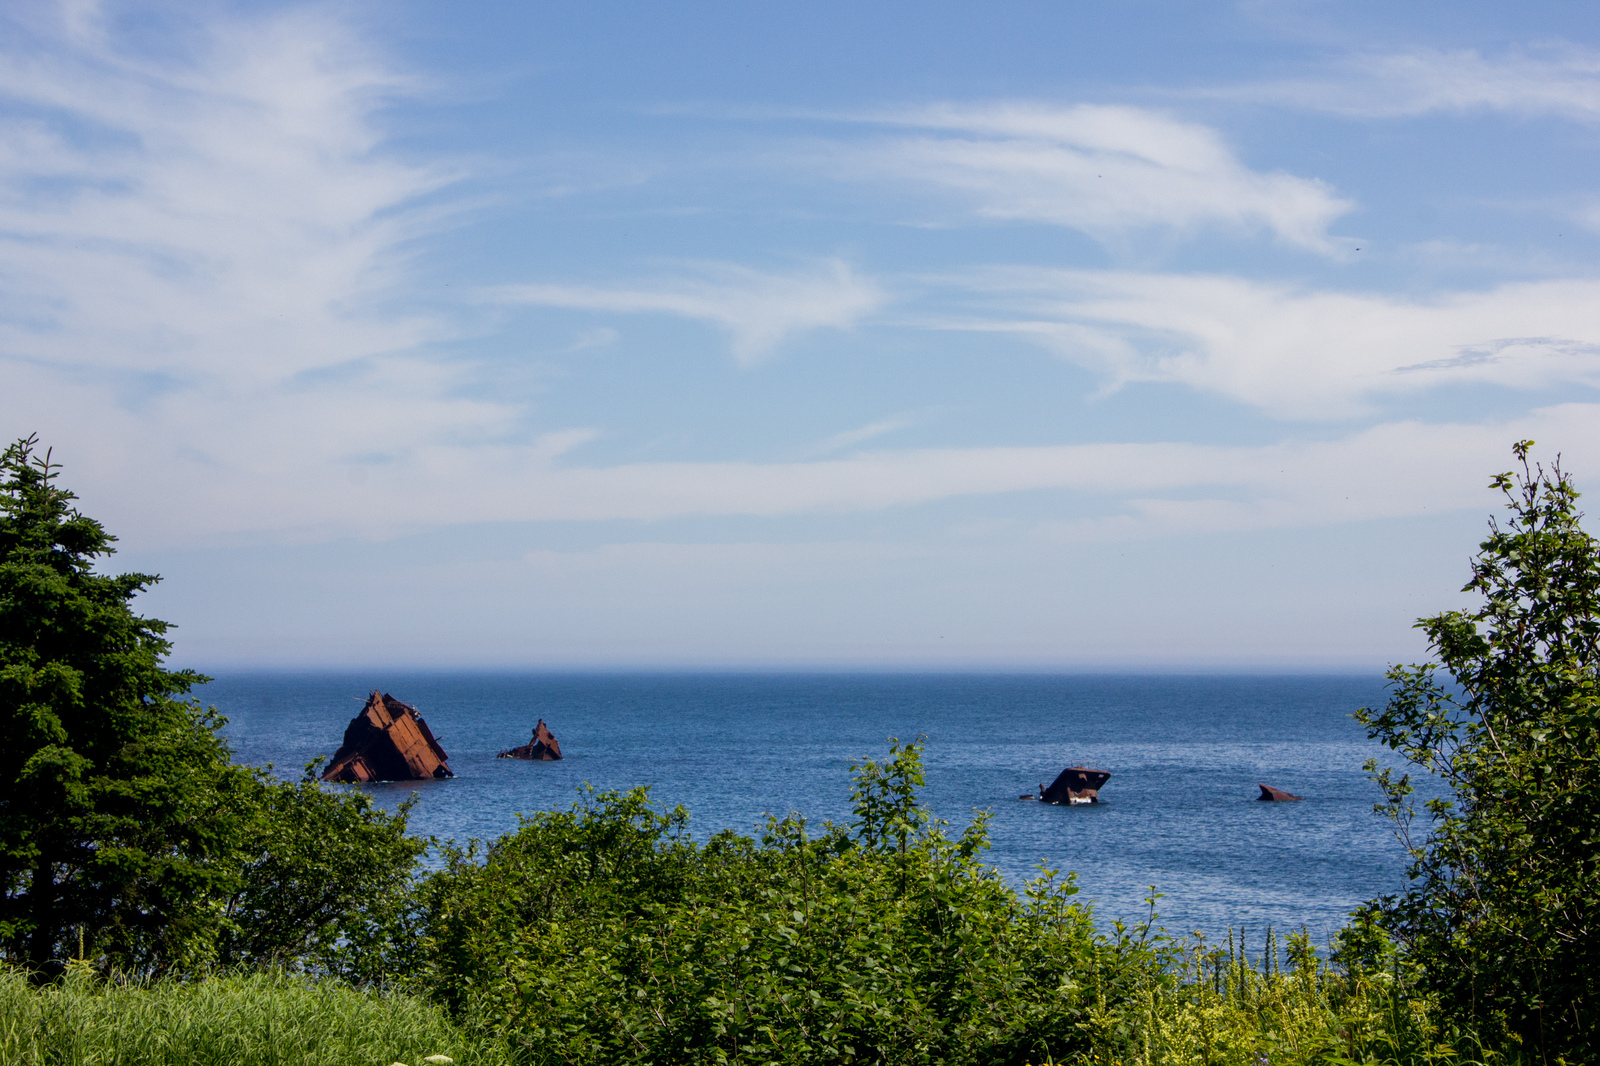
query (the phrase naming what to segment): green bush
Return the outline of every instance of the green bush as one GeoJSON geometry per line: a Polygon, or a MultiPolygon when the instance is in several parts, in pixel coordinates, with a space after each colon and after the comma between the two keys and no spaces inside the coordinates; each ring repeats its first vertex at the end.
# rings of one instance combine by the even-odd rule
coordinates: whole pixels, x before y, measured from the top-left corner
{"type": "Polygon", "coordinates": [[[1549,470],[1530,464],[1527,441],[1515,448],[1523,471],[1495,478],[1511,510],[1505,527],[1493,521],[1465,590],[1480,594],[1483,604],[1472,612],[1452,611],[1419,621],[1449,680],[1438,680],[1433,664],[1392,670],[1392,697],[1382,712],[1361,712],[1370,733],[1442,784],[1445,794],[1426,805],[1432,818],[1426,834],[1414,835],[1411,779],[1374,770],[1411,856],[1409,888],[1372,904],[1371,918],[1401,942],[1427,984],[1459,1016],[1524,1047],[1544,1061],[1592,1062],[1600,1053],[1600,729],[1600,544],[1581,528],[1574,487],[1558,465],[1549,470]]]}
{"type": "Polygon", "coordinates": [[[536,814],[490,848],[481,864],[473,850],[458,851],[420,887],[422,938],[413,959],[419,987],[465,1017],[507,1035],[536,1063],[907,1062],[1025,1063],[1087,1051],[1098,1037],[1093,1016],[1133,995],[1139,942],[1109,943],[1095,936],[1087,913],[1069,900],[1077,888],[1046,876],[1019,896],[977,859],[987,844],[984,817],[954,840],[913,801],[921,775],[918,746],[893,747],[890,761],[858,766],[855,825],[811,830],[801,818],[771,819],[760,841],[723,832],[701,846],[686,837],[683,811],[656,812],[643,792],[590,794],[569,811],[536,814]]]}
{"type": "Polygon", "coordinates": [[[858,764],[852,826],[810,829],[801,818],[771,819],[759,841],[724,832],[699,845],[687,838],[685,812],[652,808],[645,792],[586,794],[571,810],[536,814],[487,849],[451,850],[444,868],[421,882],[408,934],[381,964],[384,974],[408,972],[411,986],[484,1035],[508,1040],[520,1063],[671,1063],[1137,1064],[1194,1063],[1240,1066],[1360,1063],[1449,1064],[1483,1060],[1483,1052],[1418,986],[1419,971],[1370,920],[1347,933],[1332,968],[1319,959],[1304,936],[1289,938],[1287,968],[1271,935],[1253,960],[1231,937],[1225,951],[1170,939],[1156,926],[1155,894],[1146,920],[1099,935],[1071,883],[1046,874],[1017,893],[978,861],[986,844],[984,817],[953,840],[914,798],[922,778],[915,744],[892,747],[889,761],[858,764]]]}
{"type": "Polygon", "coordinates": [[[231,858],[227,894],[219,899],[219,921],[212,961],[227,968],[286,967],[338,975],[349,971],[374,939],[393,935],[392,925],[406,906],[417,862],[427,842],[405,835],[411,800],[392,815],[375,806],[362,791],[325,787],[316,780],[314,763],[298,783],[281,782],[257,773],[249,790],[241,834],[231,858]]]}

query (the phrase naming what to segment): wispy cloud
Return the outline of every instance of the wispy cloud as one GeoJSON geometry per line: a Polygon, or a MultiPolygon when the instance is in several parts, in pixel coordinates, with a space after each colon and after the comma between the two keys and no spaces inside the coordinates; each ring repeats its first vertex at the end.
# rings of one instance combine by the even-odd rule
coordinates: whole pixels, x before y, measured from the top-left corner
{"type": "MultiPolygon", "coordinates": [[[[238,534],[274,539],[343,536],[381,539],[438,526],[478,522],[657,521],[676,518],[761,517],[868,513],[957,499],[1055,491],[1057,518],[1045,523],[1044,532],[1081,541],[1340,523],[1373,518],[1416,516],[1484,506],[1484,472],[1506,466],[1508,441],[1530,438],[1568,455],[1576,469],[1600,466],[1600,404],[1567,404],[1504,421],[1434,424],[1411,421],[1386,423],[1333,438],[1241,446],[1172,442],[882,450],[807,461],[770,463],[731,461],[633,463],[601,466],[565,461],[572,448],[593,437],[587,430],[547,435],[533,445],[458,444],[436,446],[406,462],[374,461],[359,480],[342,474],[298,483],[264,476],[199,497],[171,493],[169,505],[144,517],[140,532],[145,543],[170,543],[238,534]]],[[[201,469],[191,462],[170,475],[175,486],[201,469]]]]}
{"type": "Polygon", "coordinates": [[[1410,52],[1362,55],[1346,58],[1320,76],[1200,91],[1199,95],[1330,112],[1358,117],[1406,117],[1438,112],[1488,111],[1515,114],[1550,114],[1587,122],[1600,120],[1600,51],[1564,44],[1487,56],[1476,51],[1419,50],[1410,52]]]}
{"type": "Polygon", "coordinates": [[[733,355],[741,365],[751,366],[770,356],[783,341],[797,334],[821,328],[848,329],[884,304],[887,296],[875,281],[858,275],[843,261],[831,260],[817,270],[779,275],[725,263],[680,263],[673,274],[622,286],[535,283],[498,286],[488,297],[503,302],[607,312],[666,314],[706,322],[729,333],[733,355]]]}
{"type": "Polygon", "coordinates": [[[139,511],[115,486],[162,470],[224,511],[269,500],[292,509],[293,484],[407,459],[437,441],[500,435],[517,422],[515,408],[463,395],[459,371],[419,355],[420,344],[452,335],[453,326],[440,317],[392,307],[409,284],[407,248],[440,222],[429,202],[458,175],[452,167],[403,161],[385,145],[383,110],[400,95],[422,91],[336,19],[312,9],[181,23],[188,37],[165,37],[161,56],[148,54],[88,5],[30,8],[30,22],[5,22],[0,42],[0,422],[12,434],[39,429],[89,476],[85,486],[139,511]]]}
{"type": "MultiPolygon", "coordinates": [[[[1169,443],[906,449],[800,463],[655,463],[596,468],[564,467],[529,473],[530,494],[504,506],[523,518],[658,518],[702,514],[778,515],[878,510],[964,496],[989,496],[1022,491],[1061,490],[1064,513],[1082,512],[1084,500],[1110,501],[1121,517],[1110,520],[1120,535],[1319,524],[1483,506],[1483,472],[1505,466],[1507,441],[1528,436],[1578,456],[1600,456],[1600,405],[1571,403],[1507,422],[1449,424],[1391,422],[1329,440],[1292,441],[1251,447],[1169,443]]],[[[1098,536],[1107,533],[1078,521],[1077,533],[1098,536]]]]}
{"type": "Polygon", "coordinates": [[[826,454],[849,448],[914,425],[918,422],[918,418],[910,414],[904,414],[874,421],[856,428],[831,435],[820,442],[808,452],[813,456],[826,454]]]}
{"type": "Polygon", "coordinates": [[[1328,235],[1329,224],[1354,206],[1319,180],[1276,172],[1260,172],[1242,163],[1214,129],[1155,111],[1123,106],[1001,103],[981,106],[941,106],[871,117],[871,121],[903,131],[885,138],[831,148],[833,164],[857,176],[932,186],[962,197],[978,217],[1043,223],[1079,229],[1105,242],[1116,242],[1130,232],[1155,228],[1194,231],[1208,227],[1267,232],[1286,243],[1324,253],[1338,252],[1340,244],[1328,235]]]}
{"type": "Polygon", "coordinates": [[[0,277],[12,301],[40,309],[28,322],[10,318],[0,329],[0,352],[99,365],[159,366],[181,375],[217,373],[223,366],[255,378],[285,377],[332,360],[404,347],[428,332],[421,321],[353,316],[350,304],[376,294],[392,279],[397,246],[417,232],[418,216],[393,211],[446,184],[450,174],[381,157],[374,115],[389,97],[407,87],[339,26],[309,12],[264,21],[215,25],[197,35],[189,62],[130,55],[81,25],[55,38],[16,32],[0,58],[0,96],[12,106],[0,135],[9,149],[0,160],[0,277]]]}
{"type": "Polygon", "coordinates": [[[1174,382],[1243,402],[1279,417],[1311,420],[1348,417],[1365,412],[1374,397],[1468,383],[1527,389],[1566,383],[1600,386],[1600,281],[1573,279],[1510,284],[1484,291],[1448,292],[1425,299],[1311,289],[1226,276],[999,269],[957,280],[991,301],[986,314],[940,321],[945,328],[1009,333],[1031,338],[1100,375],[1110,389],[1133,382],[1174,382]]]}

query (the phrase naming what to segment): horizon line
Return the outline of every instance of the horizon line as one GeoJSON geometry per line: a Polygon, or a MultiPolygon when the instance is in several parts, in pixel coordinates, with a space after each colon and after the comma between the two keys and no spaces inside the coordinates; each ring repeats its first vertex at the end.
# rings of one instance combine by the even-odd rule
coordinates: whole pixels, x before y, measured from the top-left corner
{"type": "Polygon", "coordinates": [[[404,676],[866,676],[1070,677],[1079,676],[1163,677],[1186,676],[1270,677],[1274,676],[1383,677],[1389,668],[1360,664],[1217,664],[1171,663],[1044,665],[965,664],[961,665],[804,663],[800,664],[503,664],[421,665],[413,663],[287,664],[170,664],[171,669],[191,669],[216,679],[228,676],[341,675],[382,672],[404,676]]]}

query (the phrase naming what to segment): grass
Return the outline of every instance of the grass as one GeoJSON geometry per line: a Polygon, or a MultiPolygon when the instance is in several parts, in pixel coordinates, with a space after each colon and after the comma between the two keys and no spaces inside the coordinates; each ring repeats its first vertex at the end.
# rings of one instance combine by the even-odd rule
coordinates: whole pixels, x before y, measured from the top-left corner
{"type": "Polygon", "coordinates": [[[1149,980],[1132,1010],[1103,1014],[1092,1021],[1101,1033],[1123,1035],[1073,1066],[1381,1066],[1515,1066],[1524,1060],[1515,1051],[1497,1052],[1485,1048],[1473,1035],[1458,1028],[1436,1002],[1413,987],[1396,959],[1391,967],[1354,972],[1335,970],[1310,951],[1306,938],[1291,938],[1292,965],[1281,967],[1268,932],[1269,952],[1250,960],[1230,937],[1226,949],[1208,951],[1203,942],[1175,945],[1167,981],[1149,980]]]}
{"type": "Polygon", "coordinates": [[[188,983],[166,982],[146,986],[104,981],[84,973],[74,973],[57,985],[34,988],[20,971],[0,972],[0,1066],[386,1066],[398,1062],[418,1066],[429,1056],[446,1056],[458,1066],[501,1066],[509,1061],[502,1047],[468,1035],[437,1008],[413,997],[364,991],[336,981],[315,981],[283,974],[215,977],[188,983]]]}
{"type": "MultiPolygon", "coordinates": [[[[20,971],[0,971],[0,1066],[392,1066],[443,1066],[442,1055],[458,1066],[511,1066],[507,1045],[457,1025],[439,1008],[416,997],[358,989],[342,982],[268,973],[146,985],[103,981],[84,969],[51,986],[34,987],[20,971]]],[[[1435,1004],[1406,987],[1399,970],[1346,973],[1331,968],[1303,947],[1291,967],[1279,966],[1275,951],[1250,960],[1230,939],[1227,950],[1206,950],[1205,944],[1174,945],[1164,976],[1156,971],[1130,1005],[1085,1020],[1105,1038],[1074,1066],[1388,1066],[1514,1066],[1518,1059],[1492,1055],[1452,1027],[1435,1004]]]]}

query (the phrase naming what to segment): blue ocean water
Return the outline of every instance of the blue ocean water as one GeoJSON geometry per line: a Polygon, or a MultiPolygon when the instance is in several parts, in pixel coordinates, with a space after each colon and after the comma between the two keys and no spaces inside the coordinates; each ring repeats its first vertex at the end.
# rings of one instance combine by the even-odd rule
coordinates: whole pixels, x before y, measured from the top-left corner
{"type": "Polygon", "coordinates": [[[1403,860],[1387,825],[1371,811],[1378,794],[1360,768],[1367,758],[1384,754],[1349,717],[1356,708],[1384,701],[1380,677],[735,675],[226,675],[196,693],[230,718],[226,732],[241,762],[273,765],[287,777],[338,746],[344,728],[374,686],[418,707],[450,756],[453,780],[363,786],[385,807],[419,793],[411,829],[443,838],[492,838],[516,827],[518,813],[568,806],[583,782],[606,790],[648,785],[658,803],[687,806],[697,836],[728,828],[750,833],[768,812],[848,822],[851,759],[886,755],[886,737],[926,737],[927,805],[960,829],[980,807],[993,811],[991,863],[1015,881],[1032,875],[1039,864],[1074,872],[1102,921],[1139,918],[1150,886],[1162,893],[1161,922],[1175,932],[1301,927],[1323,943],[1360,901],[1401,887],[1403,860]],[[1112,772],[1099,806],[1057,807],[1017,799],[1074,763],[1112,772]],[[567,756],[550,764],[498,759],[498,750],[527,742],[536,719],[543,717],[567,756]],[[1303,803],[1258,803],[1258,781],[1304,796],[1303,803]]]}

